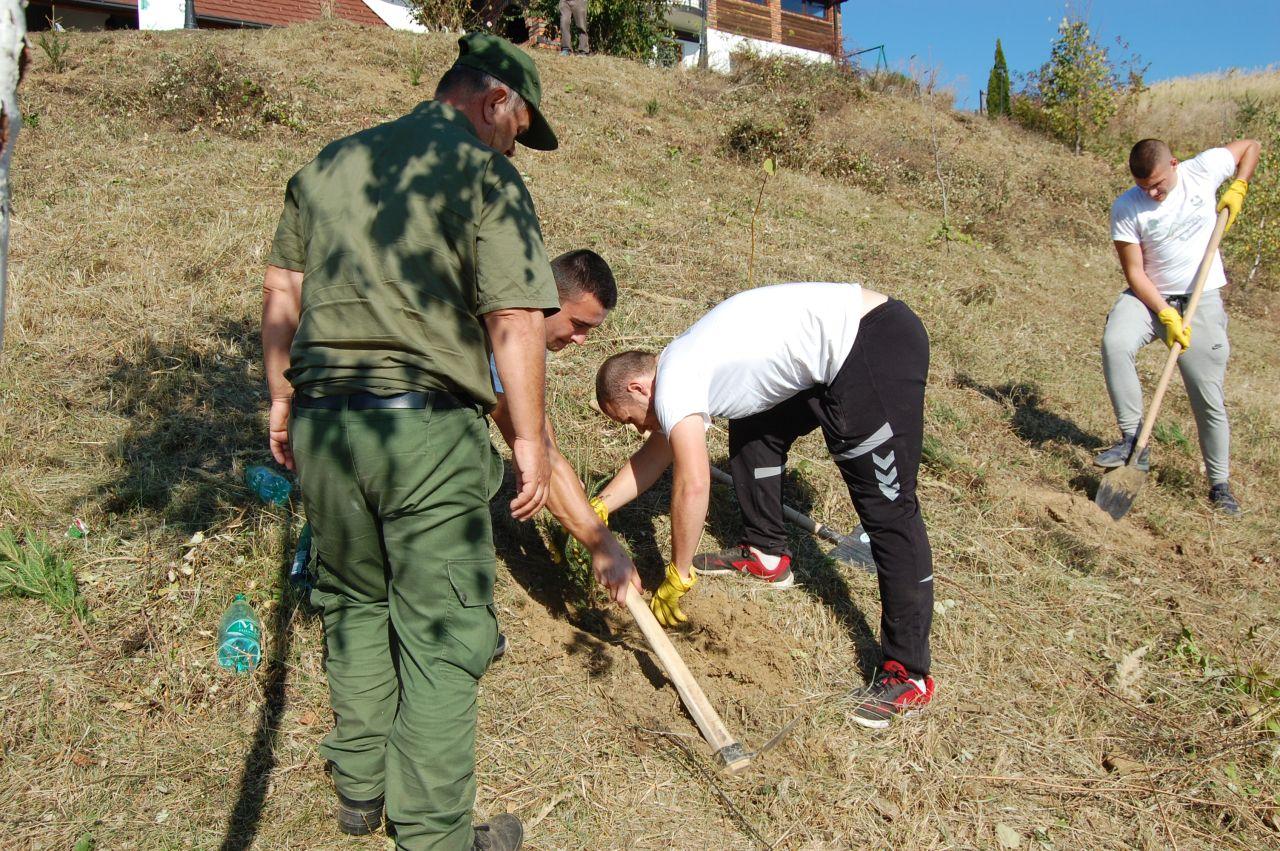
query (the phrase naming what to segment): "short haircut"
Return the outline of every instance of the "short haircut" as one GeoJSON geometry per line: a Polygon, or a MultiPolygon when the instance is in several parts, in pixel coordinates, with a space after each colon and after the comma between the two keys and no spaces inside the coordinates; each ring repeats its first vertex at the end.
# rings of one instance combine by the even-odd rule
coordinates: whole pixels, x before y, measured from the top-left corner
{"type": "Polygon", "coordinates": [[[600,366],[596,378],[596,393],[597,403],[603,410],[606,406],[615,407],[626,398],[627,386],[632,379],[655,372],[657,355],[641,350],[630,350],[611,356],[600,366]]]}
{"type": "Polygon", "coordinates": [[[523,102],[523,98],[509,86],[491,75],[468,65],[455,64],[441,77],[437,85],[434,97],[438,99],[448,96],[461,100],[485,94],[493,89],[501,87],[506,90],[514,108],[523,102]]]}
{"type": "Polygon", "coordinates": [[[583,294],[593,295],[605,310],[612,310],[617,304],[617,285],[609,264],[597,253],[588,249],[580,249],[561,254],[550,262],[561,301],[565,301],[583,294]]]}
{"type": "Polygon", "coordinates": [[[1147,179],[1161,163],[1167,162],[1173,157],[1168,145],[1161,140],[1149,138],[1137,142],[1131,150],[1129,157],[1129,167],[1133,176],[1138,179],[1147,179]]]}

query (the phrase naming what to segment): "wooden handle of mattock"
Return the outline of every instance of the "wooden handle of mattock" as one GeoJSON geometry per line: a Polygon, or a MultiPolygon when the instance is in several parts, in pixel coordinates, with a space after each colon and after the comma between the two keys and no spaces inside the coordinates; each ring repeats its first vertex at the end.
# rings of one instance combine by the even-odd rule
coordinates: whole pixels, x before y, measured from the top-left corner
{"type": "MultiPolygon", "coordinates": [[[[1219,214],[1206,251],[1198,268],[1194,282],[1191,297],[1182,318],[1184,326],[1189,326],[1196,310],[1210,269],[1217,251],[1229,217],[1229,210],[1224,208],[1219,214]]],[[[1170,382],[1173,371],[1182,348],[1176,341],[1171,348],[1163,371],[1157,385],[1143,425],[1130,457],[1137,460],[1147,445],[1164,395],[1170,382]]]]}
{"type": "Polygon", "coordinates": [[[749,766],[750,757],[729,732],[644,600],[633,587],[628,590],[626,604],[641,631],[674,685],[682,701],[706,740],[729,773],[736,774],[749,766]]]}

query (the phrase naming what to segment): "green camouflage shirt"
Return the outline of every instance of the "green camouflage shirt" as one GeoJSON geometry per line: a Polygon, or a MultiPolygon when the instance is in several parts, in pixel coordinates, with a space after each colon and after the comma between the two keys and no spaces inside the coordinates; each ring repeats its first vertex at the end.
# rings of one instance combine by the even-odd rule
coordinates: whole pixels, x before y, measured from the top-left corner
{"type": "Polygon", "coordinates": [[[488,370],[488,344],[481,315],[504,308],[558,309],[558,297],[531,196],[509,158],[481,143],[467,117],[447,104],[427,100],[403,117],[333,142],[290,180],[268,264],[303,272],[301,316],[286,375],[297,391],[315,396],[365,391],[384,394],[415,390],[444,390],[492,409],[496,401],[488,370]]]}

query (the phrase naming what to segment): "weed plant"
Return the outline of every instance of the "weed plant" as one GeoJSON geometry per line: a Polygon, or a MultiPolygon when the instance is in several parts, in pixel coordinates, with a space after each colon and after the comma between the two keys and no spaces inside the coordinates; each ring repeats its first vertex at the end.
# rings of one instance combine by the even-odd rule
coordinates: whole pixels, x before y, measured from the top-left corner
{"type": "Polygon", "coordinates": [[[17,535],[9,530],[0,530],[0,595],[35,600],[46,604],[62,615],[87,621],[89,616],[87,607],[79,592],[73,566],[51,546],[37,537],[17,535]]]}

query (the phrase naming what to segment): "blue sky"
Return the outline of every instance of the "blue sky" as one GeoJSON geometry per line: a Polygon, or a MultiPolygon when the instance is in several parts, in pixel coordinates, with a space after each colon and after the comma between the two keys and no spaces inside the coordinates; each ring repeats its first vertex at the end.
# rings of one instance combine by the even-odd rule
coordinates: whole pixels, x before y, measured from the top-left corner
{"type": "MultiPolygon", "coordinates": [[[[1022,0],[1018,2],[944,2],[940,0],[848,0],[841,7],[846,52],[883,44],[890,68],[898,70],[937,68],[939,83],[955,91],[957,108],[976,109],[978,89],[985,89],[993,58],[996,37],[1000,38],[1012,74],[1036,69],[1048,58],[1050,46],[1067,5],[1063,0],[1022,0]]],[[[1148,67],[1147,82],[1233,68],[1255,68],[1280,64],[1280,0],[1233,0],[1219,3],[1178,0],[1151,3],[1128,0],[1095,0],[1070,3],[1071,8],[1087,19],[1100,43],[1112,49],[1112,60],[1122,58],[1114,40],[1120,35],[1148,67]]],[[[874,65],[874,55],[859,57],[866,68],[874,65]]]]}

